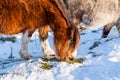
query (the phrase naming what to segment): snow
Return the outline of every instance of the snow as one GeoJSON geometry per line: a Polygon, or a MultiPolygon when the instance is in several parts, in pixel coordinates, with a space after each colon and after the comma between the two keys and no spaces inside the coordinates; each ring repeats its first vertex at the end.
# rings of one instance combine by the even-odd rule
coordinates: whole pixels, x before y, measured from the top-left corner
{"type": "MultiPolygon", "coordinates": [[[[101,39],[102,32],[102,28],[101,28],[94,30],[86,29],[88,30],[82,31],[80,32],[81,36],[81,39],[80,44],[78,48],[77,55],[78,58],[81,57],[86,59],[82,62],[84,63],[78,63],[70,64],[66,62],[47,62],[52,65],[54,67],[49,70],[45,70],[39,67],[42,65],[40,56],[41,57],[44,57],[44,54],[42,53],[41,46],[38,35],[37,30],[32,37],[30,42],[29,43],[29,51],[33,59],[28,61],[24,60],[21,59],[18,53],[20,48],[21,42],[21,34],[15,35],[13,35],[17,37],[17,39],[15,43],[9,42],[8,41],[4,42],[0,41],[0,80],[120,80],[120,38],[118,32],[115,27],[114,27],[106,39],[101,39]],[[13,60],[9,60],[8,57],[10,56],[11,52],[11,48],[12,46],[12,51],[14,58],[13,60]],[[97,44],[97,46],[94,46],[94,44],[97,44]]],[[[51,34],[49,34],[49,38],[50,44],[52,47],[53,49],[53,35],[51,34]]],[[[4,36],[6,35],[1,35],[4,36]]]]}

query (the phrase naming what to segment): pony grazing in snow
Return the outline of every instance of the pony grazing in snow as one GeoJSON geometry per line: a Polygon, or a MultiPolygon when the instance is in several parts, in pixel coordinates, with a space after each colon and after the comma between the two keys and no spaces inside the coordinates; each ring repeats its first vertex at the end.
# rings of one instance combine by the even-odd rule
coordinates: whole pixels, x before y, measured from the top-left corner
{"type": "Polygon", "coordinates": [[[69,20],[64,13],[64,12],[61,7],[58,3],[57,0],[0,0],[0,33],[4,34],[8,34],[10,35],[14,34],[23,33],[22,39],[22,43],[21,48],[19,53],[21,57],[25,59],[29,59],[31,58],[28,52],[28,43],[30,40],[30,38],[35,30],[38,28],[39,30],[39,35],[41,40],[42,48],[42,49],[46,56],[49,56],[54,54],[54,51],[49,47],[48,38],[48,27],[49,25],[54,34],[54,43],[55,51],[60,59],[61,60],[69,59],[73,59],[74,57],[72,53],[74,53],[76,50],[79,44],[80,38],[78,28],[77,28],[72,24],[71,24],[69,20]]]}

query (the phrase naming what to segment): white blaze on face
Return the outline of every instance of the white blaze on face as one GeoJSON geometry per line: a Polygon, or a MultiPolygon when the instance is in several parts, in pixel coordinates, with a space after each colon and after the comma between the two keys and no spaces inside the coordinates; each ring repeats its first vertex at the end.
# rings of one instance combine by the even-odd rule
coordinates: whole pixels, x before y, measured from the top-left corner
{"type": "Polygon", "coordinates": [[[47,57],[54,55],[55,55],[55,54],[54,50],[52,50],[49,44],[48,39],[47,39],[43,41],[41,39],[42,49],[44,53],[47,57]]]}
{"type": "Polygon", "coordinates": [[[26,59],[30,59],[30,56],[28,52],[28,42],[30,41],[30,37],[28,37],[28,31],[26,31],[22,36],[22,41],[21,48],[19,54],[20,54],[22,58],[26,59]]]}
{"type": "Polygon", "coordinates": [[[72,55],[75,59],[77,56],[77,50],[75,50],[72,54],[72,55]]]}

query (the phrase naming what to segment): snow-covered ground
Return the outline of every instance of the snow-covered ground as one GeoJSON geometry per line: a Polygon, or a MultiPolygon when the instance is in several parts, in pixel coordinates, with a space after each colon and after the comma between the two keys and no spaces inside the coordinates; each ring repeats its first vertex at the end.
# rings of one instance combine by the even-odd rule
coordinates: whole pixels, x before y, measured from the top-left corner
{"type": "MultiPolygon", "coordinates": [[[[86,30],[81,32],[81,39],[80,44],[78,49],[78,53],[77,58],[81,57],[86,59],[82,62],[84,63],[78,63],[70,64],[66,62],[47,62],[52,65],[54,67],[49,70],[45,70],[39,67],[43,64],[41,64],[41,58],[39,58],[44,56],[44,54],[42,52],[40,43],[37,32],[33,35],[29,44],[29,51],[31,55],[33,57],[32,61],[27,61],[21,60],[21,59],[18,53],[19,53],[20,46],[21,44],[20,39],[21,41],[21,34],[17,35],[16,34],[17,39],[15,43],[9,42],[4,42],[0,41],[0,80],[120,80],[120,38],[116,28],[113,28],[109,35],[109,37],[105,39],[101,39],[102,29],[101,27],[100,29],[92,30],[86,30]],[[9,57],[12,51],[14,58],[10,60],[8,57],[9,57]]],[[[53,42],[52,35],[49,35],[49,38],[50,44],[53,48],[53,42]]]]}

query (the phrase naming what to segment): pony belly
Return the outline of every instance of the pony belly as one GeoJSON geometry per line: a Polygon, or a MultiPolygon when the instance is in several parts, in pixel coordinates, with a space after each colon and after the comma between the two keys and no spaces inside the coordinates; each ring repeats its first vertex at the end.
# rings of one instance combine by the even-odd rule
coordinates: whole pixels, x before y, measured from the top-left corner
{"type": "Polygon", "coordinates": [[[94,14],[96,15],[91,17],[90,15],[90,17],[87,15],[83,15],[83,22],[82,20],[83,24],[84,24],[89,27],[99,27],[104,26],[110,23],[115,22],[119,19],[119,15],[117,14],[108,14],[100,13],[102,14],[98,13],[100,14],[94,14]]]}

